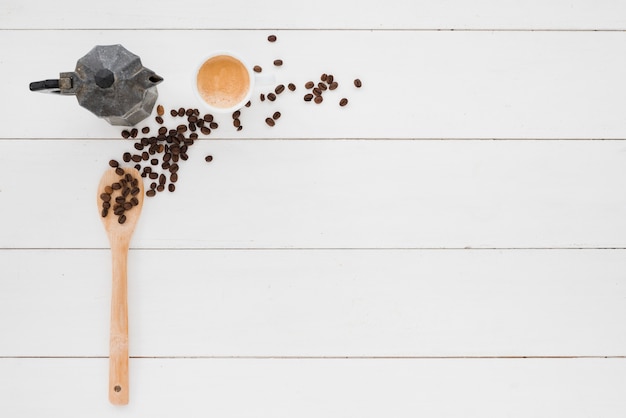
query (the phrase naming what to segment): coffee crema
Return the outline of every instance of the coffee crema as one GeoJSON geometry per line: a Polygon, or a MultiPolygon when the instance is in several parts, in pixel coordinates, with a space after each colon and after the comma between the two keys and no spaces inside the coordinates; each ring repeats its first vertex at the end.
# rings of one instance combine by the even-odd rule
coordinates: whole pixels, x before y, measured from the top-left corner
{"type": "Polygon", "coordinates": [[[246,96],[250,88],[250,76],[248,71],[242,62],[231,56],[225,55],[220,55],[210,58],[204,62],[198,71],[196,80],[198,92],[202,99],[208,104],[214,107],[227,109],[236,105],[242,101],[246,96]]]}

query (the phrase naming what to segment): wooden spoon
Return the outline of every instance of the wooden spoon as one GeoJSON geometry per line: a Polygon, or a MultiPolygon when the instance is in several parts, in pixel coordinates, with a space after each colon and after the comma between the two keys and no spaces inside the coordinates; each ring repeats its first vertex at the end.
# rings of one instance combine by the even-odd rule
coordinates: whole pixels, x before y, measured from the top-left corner
{"type": "MultiPolygon", "coordinates": [[[[110,342],[109,373],[109,399],[112,404],[119,405],[127,405],[129,400],[128,343],[128,312],[127,289],[127,260],[130,241],[142,209],[144,192],[143,181],[138,171],[133,168],[127,168],[123,170],[138,181],[139,192],[134,195],[139,203],[124,213],[126,219],[124,223],[119,223],[118,216],[113,213],[113,208],[109,209],[107,217],[102,217],[102,200],[101,196],[105,191],[105,187],[119,181],[124,177],[116,174],[115,169],[107,170],[101,178],[97,193],[98,211],[103,223],[110,242],[112,257],[112,288],[110,342]]],[[[111,205],[115,205],[115,197],[121,194],[121,189],[112,193],[111,205]]],[[[129,194],[127,200],[133,195],[129,194]]]]}

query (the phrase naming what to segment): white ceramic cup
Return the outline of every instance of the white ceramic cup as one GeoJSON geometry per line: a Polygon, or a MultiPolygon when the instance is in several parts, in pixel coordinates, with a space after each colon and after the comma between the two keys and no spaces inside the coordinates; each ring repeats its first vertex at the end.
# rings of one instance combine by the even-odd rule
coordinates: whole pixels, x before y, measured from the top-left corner
{"type": "MultiPolygon", "coordinates": [[[[231,113],[243,107],[250,99],[255,85],[256,77],[252,69],[241,56],[229,51],[216,51],[205,57],[193,73],[192,86],[195,94],[202,104],[209,112],[218,113],[231,113]],[[228,70],[214,76],[214,81],[211,85],[212,92],[217,92],[229,100],[223,100],[227,105],[221,103],[209,101],[206,91],[204,93],[199,86],[198,76],[203,67],[210,61],[214,63],[216,59],[224,61],[223,57],[227,57],[225,62],[228,62],[229,68],[241,76],[241,70],[247,75],[247,82],[242,84],[247,84],[247,88],[243,94],[231,95],[229,89],[234,86],[228,84],[235,82],[228,70]]],[[[208,70],[205,68],[202,73],[206,76],[208,70]]],[[[242,86],[237,85],[235,90],[242,86]]]]}

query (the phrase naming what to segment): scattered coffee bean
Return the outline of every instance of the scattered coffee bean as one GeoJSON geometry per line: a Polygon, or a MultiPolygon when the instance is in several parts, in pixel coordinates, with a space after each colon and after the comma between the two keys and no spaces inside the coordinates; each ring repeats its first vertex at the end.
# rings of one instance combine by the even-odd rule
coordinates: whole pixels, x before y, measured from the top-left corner
{"type": "Polygon", "coordinates": [[[170,114],[172,117],[176,117],[178,115],[178,111],[176,109],[172,109],[170,110],[170,114]]]}
{"type": "Polygon", "coordinates": [[[207,135],[209,135],[211,131],[210,130],[208,127],[203,126],[201,129],[202,134],[207,135]]]}
{"type": "Polygon", "coordinates": [[[323,98],[320,94],[320,96],[316,96],[314,99],[314,101],[316,104],[320,104],[323,100],[323,98]]]}
{"type": "Polygon", "coordinates": [[[175,183],[177,182],[178,178],[178,174],[176,173],[171,173],[170,176],[170,182],[175,183]]]}
{"type": "Polygon", "coordinates": [[[159,124],[163,124],[164,122],[163,118],[161,116],[157,116],[156,118],[155,116],[155,121],[159,124]]]}
{"type": "Polygon", "coordinates": [[[330,90],[334,90],[338,87],[338,83],[335,81],[334,81],[329,85],[328,89],[330,90]]]}
{"type": "Polygon", "coordinates": [[[211,162],[213,159],[214,158],[210,155],[208,155],[205,157],[205,161],[207,162],[211,162]]]}
{"type": "Polygon", "coordinates": [[[288,85],[288,89],[291,91],[295,91],[296,89],[296,85],[293,83],[289,83],[288,85]]]}
{"type": "Polygon", "coordinates": [[[150,132],[150,128],[148,127],[143,127],[145,128],[141,128],[143,129],[141,130],[143,134],[146,134],[150,132]]]}
{"type": "Polygon", "coordinates": [[[358,78],[354,80],[354,83],[355,87],[359,88],[362,87],[362,83],[360,79],[358,79],[358,78]]]}
{"type": "Polygon", "coordinates": [[[328,90],[326,89],[328,88],[327,85],[324,83],[320,82],[319,84],[318,82],[318,88],[322,91],[328,90]]]}
{"type": "Polygon", "coordinates": [[[147,191],[146,194],[149,197],[153,197],[157,194],[156,193],[153,189],[151,189],[147,191]]]}
{"type": "Polygon", "coordinates": [[[193,115],[193,109],[185,109],[187,110],[183,113],[187,116],[188,116],[188,117],[193,115]]]}
{"type": "Polygon", "coordinates": [[[258,73],[262,72],[262,67],[257,65],[256,65],[253,67],[253,71],[258,73]]]}
{"type": "Polygon", "coordinates": [[[112,159],[112,160],[109,161],[109,166],[113,168],[115,168],[119,167],[119,165],[118,161],[112,159]]]}
{"type": "Polygon", "coordinates": [[[165,190],[165,186],[163,185],[158,185],[156,189],[158,191],[156,192],[161,192],[165,190]]]}
{"type": "Polygon", "coordinates": [[[326,81],[324,81],[328,84],[332,84],[334,80],[334,76],[331,74],[330,73],[327,77],[326,81]]]}
{"type": "Polygon", "coordinates": [[[148,161],[150,158],[149,153],[145,151],[141,154],[142,161],[148,161]]]}
{"type": "Polygon", "coordinates": [[[127,130],[123,130],[121,133],[121,134],[124,139],[128,139],[130,136],[130,132],[127,130]]]}
{"type": "Polygon", "coordinates": [[[275,125],[275,121],[271,118],[270,119],[269,117],[265,119],[266,124],[270,126],[271,127],[273,127],[275,125]]]}
{"type": "Polygon", "coordinates": [[[214,118],[213,115],[209,114],[205,114],[203,117],[203,120],[206,122],[212,122],[214,118]]]}
{"type": "Polygon", "coordinates": [[[211,122],[209,125],[210,128],[213,129],[217,129],[218,127],[218,123],[214,122],[211,122]]]}
{"type": "Polygon", "coordinates": [[[273,64],[276,66],[282,66],[283,64],[283,60],[279,59],[275,60],[274,60],[273,64]]]}
{"type": "Polygon", "coordinates": [[[267,98],[267,99],[271,101],[275,101],[276,99],[276,95],[273,93],[268,93],[267,98]]]}
{"type": "Polygon", "coordinates": [[[101,212],[101,216],[104,218],[106,218],[108,215],[108,210],[107,208],[103,208],[101,212]]]}
{"type": "Polygon", "coordinates": [[[121,189],[122,186],[121,185],[119,182],[114,182],[111,186],[111,187],[113,190],[117,190],[121,189]]]}
{"type": "Polygon", "coordinates": [[[100,193],[100,198],[105,202],[109,202],[111,199],[111,194],[107,193],[102,193],[101,195],[100,193]]]}
{"type": "Polygon", "coordinates": [[[251,101],[248,101],[245,105],[245,107],[250,107],[251,105],[251,101]]]}
{"type": "Polygon", "coordinates": [[[126,202],[124,202],[122,206],[124,209],[124,210],[128,211],[128,210],[132,209],[133,205],[128,201],[126,202]]]}
{"type": "Polygon", "coordinates": [[[305,88],[308,89],[312,89],[315,85],[316,84],[312,81],[308,81],[305,85],[305,88]]]}
{"type": "Polygon", "coordinates": [[[341,105],[342,107],[347,105],[348,103],[348,99],[346,98],[342,98],[339,103],[340,107],[341,105]]]}
{"type": "Polygon", "coordinates": [[[240,117],[241,113],[238,109],[237,111],[233,112],[232,117],[234,119],[238,119],[240,117]]]}
{"type": "Polygon", "coordinates": [[[320,77],[321,81],[326,81],[328,76],[326,73],[323,73],[320,77]]]}
{"type": "Polygon", "coordinates": [[[168,186],[169,193],[170,192],[174,192],[175,190],[175,185],[172,183],[171,182],[168,186]]]}
{"type": "Polygon", "coordinates": [[[261,93],[259,97],[259,98],[261,102],[265,101],[265,94],[261,93]]]}
{"type": "Polygon", "coordinates": [[[313,89],[313,94],[316,96],[321,96],[322,94],[321,88],[320,90],[319,87],[317,87],[313,89]]]}
{"type": "Polygon", "coordinates": [[[267,38],[269,42],[275,42],[277,39],[276,35],[269,35],[268,38],[267,38]]]}
{"type": "Polygon", "coordinates": [[[234,127],[238,128],[241,127],[241,123],[240,119],[234,119],[233,122],[234,127]]]}
{"type": "Polygon", "coordinates": [[[162,105],[158,105],[157,108],[157,115],[159,116],[163,116],[164,114],[164,107],[162,105]]]}
{"type": "Polygon", "coordinates": [[[126,162],[130,162],[131,158],[131,154],[129,152],[125,152],[123,155],[123,161],[126,162]]]}
{"type": "Polygon", "coordinates": [[[117,167],[115,170],[116,174],[120,175],[120,176],[124,174],[124,171],[121,167],[117,167]]]}
{"type": "Polygon", "coordinates": [[[275,120],[279,119],[281,115],[281,113],[277,111],[273,114],[272,118],[275,120]]]}
{"type": "Polygon", "coordinates": [[[313,94],[309,94],[311,93],[304,95],[304,101],[311,101],[313,98],[313,94]]]}
{"type": "Polygon", "coordinates": [[[136,128],[132,128],[130,134],[132,138],[136,138],[138,134],[138,130],[136,128]]]}
{"type": "Polygon", "coordinates": [[[285,86],[283,84],[279,84],[281,85],[276,86],[275,91],[276,94],[280,94],[285,90],[285,86]]]}

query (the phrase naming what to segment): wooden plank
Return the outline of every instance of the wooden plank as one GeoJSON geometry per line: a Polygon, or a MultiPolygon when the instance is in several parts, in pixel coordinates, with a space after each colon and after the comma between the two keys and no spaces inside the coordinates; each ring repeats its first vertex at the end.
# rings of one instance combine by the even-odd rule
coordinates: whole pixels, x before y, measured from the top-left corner
{"type": "Polygon", "coordinates": [[[414,0],[410,2],[399,0],[379,2],[373,0],[349,1],[332,1],[326,0],[293,2],[282,0],[259,2],[244,0],[235,3],[227,2],[209,3],[196,0],[188,1],[184,5],[164,0],[154,0],[149,3],[112,0],[105,3],[94,3],[88,7],[75,0],[62,0],[54,3],[32,0],[4,0],[0,6],[0,27],[13,29],[36,28],[88,28],[123,29],[127,28],[148,29],[156,28],[171,29],[212,28],[230,29],[279,28],[336,29],[355,28],[368,29],[624,29],[624,6],[622,2],[611,0],[573,0],[569,2],[532,0],[523,2],[487,0],[453,1],[414,0]]]}
{"type": "Polygon", "coordinates": [[[141,57],[144,64],[165,78],[159,86],[159,99],[166,107],[199,106],[191,87],[194,69],[208,53],[216,49],[231,49],[246,57],[251,64],[260,64],[277,83],[296,83],[298,91],[283,93],[276,102],[260,102],[257,95],[272,91],[274,84],[257,87],[253,106],[242,113],[243,132],[236,132],[229,114],[219,119],[223,126],[212,135],[221,138],[595,138],[624,138],[622,103],[626,93],[626,84],[622,82],[626,61],[620,52],[626,38],[626,32],[449,32],[415,31],[280,31],[280,42],[272,44],[265,39],[269,31],[96,31],[0,31],[0,49],[4,50],[0,71],[13,77],[5,87],[5,97],[20,98],[19,105],[4,106],[0,119],[3,123],[1,138],[119,138],[121,129],[110,126],[79,106],[74,98],[27,92],[28,82],[59,76],[59,72],[73,70],[75,63],[95,45],[121,43],[141,57]],[[341,87],[325,94],[325,102],[318,106],[303,101],[304,85],[308,80],[317,80],[323,72],[334,74],[341,87]],[[263,121],[277,109],[284,114],[275,128],[269,128],[263,121]],[[363,80],[363,87],[357,90],[351,83],[356,76],[363,80]],[[349,105],[342,109],[337,105],[342,96],[350,99],[349,105]],[[277,69],[271,64],[277,57],[286,63],[277,69]],[[55,48],[41,48],[42,37],[55,48]]]}
{"type": "MultiPolygon", "coordinates": [[[[190,149],[190,158],[181,165],[176,192],[160,194],[146,202],[131,244],[135,248],[525,248],[600,248],[626,247],[626,194],[619,192],[626,189],[626,158],[621,141],[243,141],[203,141],[190,149]],[[215,156],[210,165],[203,160],[206,154],[215,156]]],[[[4,142],[0,162],[0,248],[109,248],[95,200],[98,181],[110,158],[120,158],[124,151],[135,151],[127,141],[16,140],[4,142]]]]}
{"type": "MultiPolygon", "coordinates": [[[[624,250],[531,250],[499,251],[477,250],[301,250],[189,251],[131,250],[129,261],[130,356],[142,356],[297,356],[367,357],[432,356],[625,356],[626,342],[624,328],[626,288],[624,250]]],[[[110,251],[101,250],[0,250],[3,278],[0,285],[0,356],[108,356],[108,342],[110,295],[110,251]]]]}
{"type": "Polygon", "coordinates": [[[389,415],[400,418],[420,416],[439,417],[548,417],[553,416],[586,417],[592,414],[609,418],[622,418],[626,412],[625,381],[626,362],[622,359],[408,360],[339,360],[131,359],[131,403],[122,408],[109,405],[106,399],[106,359],[0,359],[0,402],[8,416],[33,416],[52,415],[70,418],[88,416],[97,418],[124,415],[132,416],[168,417],[182,415],[190,417],[212,416],[227,417],[255,416],[264,417],[377,417],[389,415]]]}

